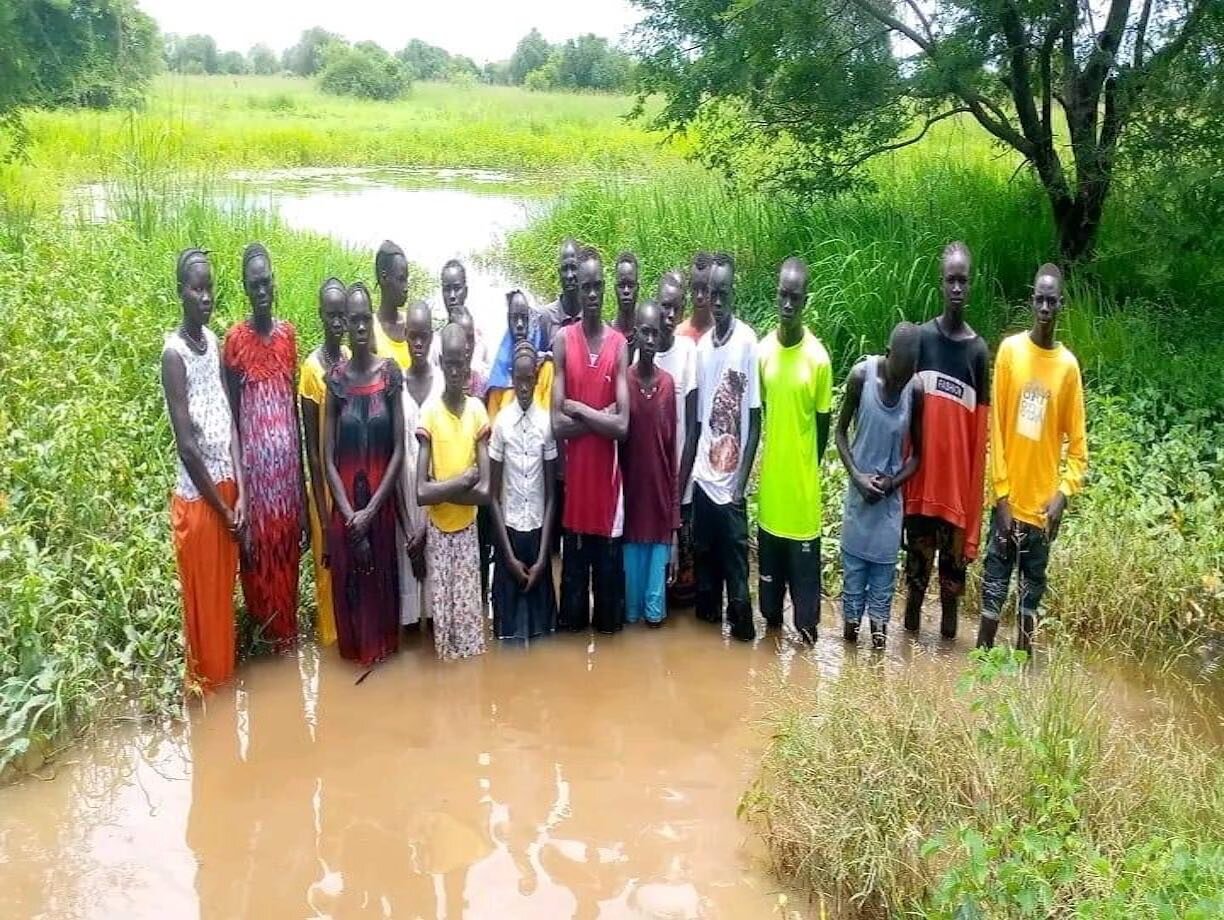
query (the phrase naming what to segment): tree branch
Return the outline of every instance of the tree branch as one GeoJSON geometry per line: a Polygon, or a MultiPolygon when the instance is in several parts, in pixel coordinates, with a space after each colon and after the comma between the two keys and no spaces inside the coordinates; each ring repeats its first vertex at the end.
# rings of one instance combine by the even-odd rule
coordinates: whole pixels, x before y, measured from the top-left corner
{"type": "Polygon", "coordinates": [[[1146,35],[1152,7],[1152,0],[1144,0],[1144,5],[1136,27],[1135,46],[1133,57],[1133,67],[1137,69],[1142,67],[1143,63],[1146,40],[1146,35]]]}
{"type": "Polygon", "coordinates": [[[923,28],[924,33],[929,40],[934,41],[934,37],[929,19],[923,12],[918,4],[913,0],[905,0],[906,4],[916,16],[923,28]]]}
{"type": "Polygon", "coordinates": [[[1112,0],[1103,30],[1097,35],[1096,46],[1086,61],[1079,87],[1079,95],[1078,102],[1086,107],[1090,105],[1095,113],[1102,87],[1105,79],[1114,65],[1130,9],[1131,0],[1112,0]]]}
{"type": "Polygon", "coordinates": [[[875,147],[859,155],[842,165],[840,172],[844,174],[849,172],[868,160],[876,156],[915,144],[922,140],[933,125],[939,122],[961,114],[969,114],[971,110],[966,106],[960,106],[945,111],[936,115],[928,117],[917,135],[905,140],[875,147]]]}

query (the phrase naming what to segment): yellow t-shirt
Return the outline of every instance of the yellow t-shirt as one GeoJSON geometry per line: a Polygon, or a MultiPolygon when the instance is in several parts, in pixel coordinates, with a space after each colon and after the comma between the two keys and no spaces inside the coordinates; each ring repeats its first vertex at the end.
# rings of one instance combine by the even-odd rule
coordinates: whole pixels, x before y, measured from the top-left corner
{"type": "MultiPolygon", "coordinates": [[[[431,449],[431,466],[429,473],[435,481],[444,481],[458,476],[476,464],[477,443],[489,435],[489,423],[486,409],[479,399],[469,396],[465,400],[462,415],[457,416],[448,409],[441,397],[429,401],[422,409],[418,424],[418,432],[428,437],[431,449]]],[[[477,510],[475,506],[444,503],[427,507],[429,515],[436,528],[446,532],[457,532],[471,525],[475,521],[477,510]]]]}
{"type": "Polygon", "coordinates": [[[1061,344],[1050,350],[1035,345],[1027,332],[1007,337],[999,347],[992,383],[990,452],[991,488],[994,503],[1006,496],[1014,518],[1039,527],[1045,527],[1045,506],[1058,489],[1069,497],[1081,489],[1087,466],[1086,429],[1082,381],[1079,365],[1073,354],[1061,344]],[[1059,473],[1066,443],[1064,472],[1059,473]]]}
{"type": "Polygon", "coordinates": [[[374,350],[376,355],[394,359],[402,371],[406,371],[410,368],[412,361],[410,349],[407,341],[398,342],[390,338],[384,330],[376,315],[373,322],[374,340],[374,350]]]}
{"type": "MultiPolygon", "coordinates": [[[[533,403],[548,413],[551,409],[551,397],[554,375],[554,366],[551,360],[545,360],[538,368],[536,385],[533,396],[533,403]]],[[[495,420],[498,412],[505,406],[513,402],[516,399],[514,389],[510,388],[490,389],[487,395],[487,406],[490,427],[495,420]]]]}

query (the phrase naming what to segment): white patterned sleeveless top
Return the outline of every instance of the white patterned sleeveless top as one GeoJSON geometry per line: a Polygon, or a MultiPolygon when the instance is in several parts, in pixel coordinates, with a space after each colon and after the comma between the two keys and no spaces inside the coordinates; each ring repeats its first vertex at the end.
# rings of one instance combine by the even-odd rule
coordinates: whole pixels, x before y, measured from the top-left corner
{"type": "MultiPolygon", "coordinates": [[[[182,338],[176,329],[165,337],[165,349],[181,356],[185,366],[187,403],[191,424],[206,470],[213,481],[218,482],[234,478],[231,452],[232,415],[221,377],[218,341],[210,329],[203,328],[207,348],[202,354],[196,353],[182,338]]],[[[176,455],[177,480],[174,493],[187,500],[198,500],[200,494],[182,462],[176,455]]]]}

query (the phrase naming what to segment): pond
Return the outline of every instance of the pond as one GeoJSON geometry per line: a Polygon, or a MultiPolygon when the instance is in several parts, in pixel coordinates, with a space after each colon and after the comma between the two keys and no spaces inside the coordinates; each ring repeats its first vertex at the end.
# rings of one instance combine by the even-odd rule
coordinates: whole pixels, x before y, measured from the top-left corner
{"type": "MultiPolygon", "coordinates": [[[[108,726],[35,776],[0,791],[0,903],[11,917],[199,917],[752,918],[778,916],[781,891],[736,809],[762,744],[753,724],[762,694],[776,682],[830,679],[855,659],[892,671],[915,666],[958,669],[970,645],[972,629],[966,621],[957,644],[933,640],[930,625],[918,641],[896,629],[883,656],[843,645],[834,605],[826,603],[822,636],[813,649],[798,644],[789,631],[742,645],[680,610],[661,629],[629,628],[615,637],[560,635],[524,647],[496,646],[478,660],[438,663],[428,634],[405,632],[401,652],[366,675],[307,641],[291,654],[246,662],[233,685],[190,707],[176,724],[108,726]]],[[[471,305],[487,335],[501,336],[505,290],[514,283],[482,255],[549,201],[547,189],[495,173],[388,170],[313,170],[239,175],[245,198],[275,209],[288,223],[370,249],[390,237],[433,276],[448,257],[468,261],[471,305]]],[[[1140,719],[1149,703],[1142,680],[1122,671],[1119,708],[1140,719]]],[[[784,916],[820,916],[820,909],[791,896],[784,916]]]]}

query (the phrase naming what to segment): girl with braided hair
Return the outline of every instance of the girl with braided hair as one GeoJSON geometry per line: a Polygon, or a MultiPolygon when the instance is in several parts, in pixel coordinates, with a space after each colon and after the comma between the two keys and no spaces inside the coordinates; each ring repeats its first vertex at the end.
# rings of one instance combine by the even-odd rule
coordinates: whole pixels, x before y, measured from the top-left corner
{"type": "Polygon", "coordinates": [[[177,475],[171,503],[172,534],[182,594],[187,681],[204,691],[226,682],[232,676],[235,658],[233,591],[238,569],[239,545],[245,534],[245,500],[243,476],[237,448],[238,438],[222,381],[217,338],[206,326],[214,306],[212,274],[208,256],[196,247],[181,252],[175,273],[183,317],[178,327],[166,336],[161,362],[162,383],[177,452],[177,475]]]}
{"type": "Polygon", "coordinates": [[[223,357],[237,429],[248,498],[249,531],[248,549],[242,565],[242,584],[247,610],[279,649],[293,642],[297,634],[298,571],[302,546],[309,536],[295,380],[299,361],[293,324],[274,318],[275,286],[270,257],[262,244],[252,243],[243,251],[242,272],[244,290],[251,307],[251,316],[233,325],[226,336],[223,357]]]}
{"type": "Polygon", "coordinates": [[[326,525],[330,518],[331,498],[322,466],[323,445],[326,434],[325,418],[326,378],[332,368],[349,357],[348,349],[343,343],[346,326],[346,288],[339,279],[332,277],[323,282],[318,294],[318,308],[324,335],[323,343],[309,355],[302,364],[299,379],[299,403],[307,460],[312,553],[314,562],[317,609],[316,632],[319,642],[325,646],[335,643],[336,635],[329,564],[324,536],[326,525]]]}

